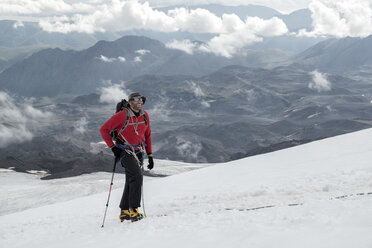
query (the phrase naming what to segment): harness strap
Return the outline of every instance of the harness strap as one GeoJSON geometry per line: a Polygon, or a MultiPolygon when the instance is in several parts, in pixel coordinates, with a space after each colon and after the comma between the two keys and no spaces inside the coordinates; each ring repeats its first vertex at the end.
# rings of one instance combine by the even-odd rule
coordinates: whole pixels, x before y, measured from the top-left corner
{"type": "MultiPolygon", "coordinates": [[[[120,136],[124,142],[125,144],[123,145],[116,142],[115,146],[124,150],[128,153],[133,155],[137,161],[140,168],[142,165],[140,161],[137,156],[137,154],[141,152],[144,153],[144,149],[143,147],[147,145],[143,142],[137,145],[131,145],[126,139],[122,133],[127,126],[128,126],[130,117],[129,112],[130,110],[126,108],[124,108],[124,109],[126,113],[126,120],[123,126],[118,133],[117,138],[120,136]],[[138,152],[134,151],[136,150],[137,147],[138,152]]],[[[144,122],[147,126],[147,117],[145,113],[143,112],[144,122]]],[[[120,163],[123,157],[123,155],[120,159],[120,163]]],[[[132,114],[134,113],[131,110],[132,114]]],[[[137,125],[139,124],[138,122],[137,125]]]]}

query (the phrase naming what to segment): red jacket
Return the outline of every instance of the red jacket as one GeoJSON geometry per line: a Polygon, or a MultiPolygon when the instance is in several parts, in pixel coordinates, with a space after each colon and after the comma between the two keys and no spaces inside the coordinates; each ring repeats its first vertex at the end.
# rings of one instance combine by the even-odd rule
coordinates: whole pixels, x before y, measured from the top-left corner
{"type": "MultiPolygon", "coordinates": [[[[152,147],[151,132],[149,116],[147,112],[142,109],[139,117],[136,117],[130,109],[128,112],[129,116],[129,121],[127,126],[124,130],[119,136],[120,140],[124,140],[122,136],[133,146],[145,142],[146,146],[146,150],[147,154],[152,153],[152,147]],[[147,125],[144,119],[143,112],[147,118],[147,125]]],[[[110,135],[110,131],[116,129],[118,133],[126,122],[126,112],[127,111],[123,110],[113,115],[110,119],[106,121],[100,129],[101,136],[109,147],[111,148],[115,145],[112,140],[110,135]]]]}

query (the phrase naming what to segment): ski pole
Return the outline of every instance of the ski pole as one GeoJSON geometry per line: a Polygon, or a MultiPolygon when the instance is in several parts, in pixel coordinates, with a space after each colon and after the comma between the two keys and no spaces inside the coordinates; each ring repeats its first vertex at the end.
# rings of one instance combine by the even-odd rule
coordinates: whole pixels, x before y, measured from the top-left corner
{"type": "MultiPolygon", "coordinates": [[[[145,216],[148,216],[146,215],[145,206],[144,196],[143,183],[143,179],[142,182],[141,189],[142,199],[143,211],[145,216]]],[[[141,168],[142,172],[142,176],[143,178],[144,171],[143,162],[141,168]]]]}
{"type": "Polygon", "coordinates": [[[104,215],[103,222],[101,228],[105,227],[104,226],[105,218],[106,218],[106,214],[108,209],[109,201],[111,193],[113,182],[115,170],[116,168],[117,158],[115,157],[113,169],[111,181],[109,191],[108,197],[106,205],[106,207],[104,215]]]}

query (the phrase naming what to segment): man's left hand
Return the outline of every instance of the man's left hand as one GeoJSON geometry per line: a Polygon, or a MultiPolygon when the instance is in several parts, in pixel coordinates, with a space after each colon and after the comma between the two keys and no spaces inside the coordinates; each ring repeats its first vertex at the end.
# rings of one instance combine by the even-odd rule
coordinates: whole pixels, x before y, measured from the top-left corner
{"type": "Polygon", "coordinates": [[[149,170],[153,169],[154,165],[153,157],[151,156],[149,156],[148,159],[149,165],[148,163],[147,167],[149,170]]]}

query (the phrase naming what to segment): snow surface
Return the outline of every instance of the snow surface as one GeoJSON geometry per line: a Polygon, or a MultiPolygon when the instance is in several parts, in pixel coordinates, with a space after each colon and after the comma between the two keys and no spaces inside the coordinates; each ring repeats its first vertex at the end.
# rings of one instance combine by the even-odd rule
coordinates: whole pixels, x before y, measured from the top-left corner
{"type": "MultiPolygon", "coordinates": [[[[22,180],[38,180],[24,177],[12,172],[1,172],[1,205],[7,205],[6,198],[13,194],[23,196],[13,200],[12,205],[20,206],[27,201],[45,201],[45,197],[50,198],[40,207],[29,204],[30,209],[0,216],[0,247],[88,247],[92,248],[113,247],[242,247],[303,247],[372,248],[372,128],[357,132],[310,143],[292,148],[221,164],[217,164],[167,177],[146,180],[144,185],[145,209],[148,217],[136,223],[125,222],[121,224],[118,219],[120,198],[123,188],[116,188],[112,193],[105,226],[101,228],[110,177],[110,173],[100,173],[88,176],[80,176],[78,187],[70,186],[71,179],[65,179],[65,184],[56,184],[46,196],[47,190],[37,186],[33,190],[22,187],[22,180]],[[91,177],[101,178],[107,182],[107,192],[98,193],[90,183],[91,177]],[[81,197],[79,190],[83,187],[90,188],[92,194],[81,197]],[[60,202],[62,195],[70,195],[76,199],[60,202]],[[14,179],[20,185],[9,191],[14,186],[14,179]],[[4,191],[10,192],[7,196],[4,191]]],[[[50,180],[43,187],[49,187],[54,180],[50,180]]],[[[2,207],[3,211],[7,212],[10,207],[2,207]]],[[[124,183],[121,178],[115,185],[124,183]]]]}
{"type": "MultiPolygon", "coordinates": [[[[29,172],[32,174],[19,173],[15,172],[11,169],[0,169],[0,197],[1,201],[0,210],[0,215],[8,214],[19,211],[77,198],[85,196],[108,191],[108,186],[111,180],[112,174],[103,172],[99,173],[86,174],[78,177],[74,177],[51,180],[36,180],[47,173],[37,173],[29,172]]],[[[156,174],[165,175],[171,175],[212,165],[209,164],[189,164],[180,162],[176,162],[164,160],[156,160],[156,174]]],[[[122,188],[125,181],[125,174],[115,173],[113,188],[122,188]]],[[[116,171],[120,172],[124,171],[118,163],[116,171]]],[[[154,179],[154,177],[144,177],[145,181],[154,179]]]]}

